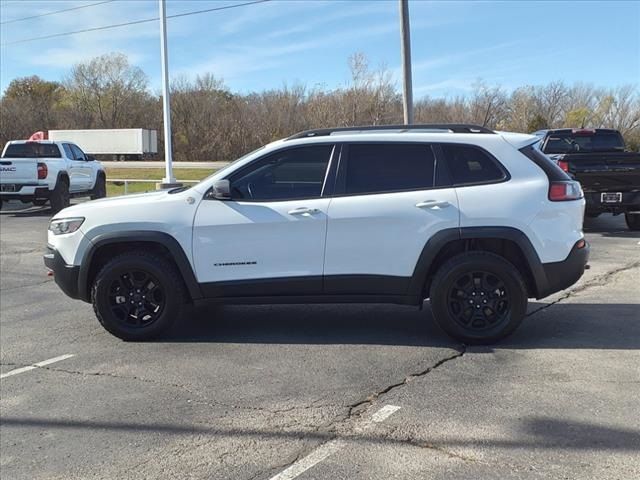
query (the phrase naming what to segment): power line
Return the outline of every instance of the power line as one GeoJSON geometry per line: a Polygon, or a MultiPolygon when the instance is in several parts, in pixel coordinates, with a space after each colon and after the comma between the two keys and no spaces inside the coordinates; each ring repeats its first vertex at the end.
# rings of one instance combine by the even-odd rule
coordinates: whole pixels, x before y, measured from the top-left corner
{"type": "Polygon", "coordinates": [[[116,0],[105,0],[93,3],[60,10],[45,13],[26,17],[4,21],[0,23],[0,25],[8,24],[42,17],[57,14],[86,8],[103,4],[110,3],[114,2],[116,0]]]}
{"type": "MultiPolygon", "coordinates": [[[[110,29],[126,26],[152,22],[159,20],[159,16],[153,18],[145,19],[117,24],[108,25],[69,32],[65,32],[38,37],[29,38],[1,44],[2,47],[18,44],[47,39],[56,38],[78,34],[110,29]]],[[[181,13],[167,16],[166,19],[182,17],[216,11],[224,10],[246,6],[267,2],[272,0],[256,0],[239,4],[230,5],[181,13]]]]}

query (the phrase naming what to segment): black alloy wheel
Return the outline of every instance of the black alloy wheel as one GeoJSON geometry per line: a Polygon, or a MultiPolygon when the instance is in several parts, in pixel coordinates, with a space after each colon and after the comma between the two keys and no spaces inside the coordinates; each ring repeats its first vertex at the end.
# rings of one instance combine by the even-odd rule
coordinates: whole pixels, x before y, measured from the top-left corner
{"type": "Polygon", "coordinates": [[[122,274],[112,281],[109,290],[109,301],[114,317],[126,326],[136,328],[149,326],[159,318],[165,307],[166,293],[156,278],[147,272],[140,270],[132,270],[122,274]]]}
{"type": "Polygon", "coordinates": [[[448,300],[448,308],[449,314],[462,328],[480,332],[499,325],[508,319],[510,307],[510,301],[507,288],[504,282],[494,274],[484,271],[472,271],[462,275],[449,287],[448,300]]]}

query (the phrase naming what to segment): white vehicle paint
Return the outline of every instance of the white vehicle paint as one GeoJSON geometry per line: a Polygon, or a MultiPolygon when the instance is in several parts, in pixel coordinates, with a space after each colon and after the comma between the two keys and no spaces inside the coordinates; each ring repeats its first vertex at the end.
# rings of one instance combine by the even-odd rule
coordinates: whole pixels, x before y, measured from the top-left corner
{"type": "MultiPolygon", "coordinates": [[[[277,141],[236,161],[191,188],[108,199],[73,206],[60,212],[54,219],[82,219],[79,228],[72,233],[49,232],[47,265],[54,270],[58,283],[71,296],[88,301],[96,278],[108,277],[112,258],[121,255],[126,264],[128,251],[140,251],[139,256],[156,254],[185,282],[185,295],[193,300],[209,298],[228,303],[250,303],[374,301],[420,305],[446,273],[440,267],[453,258],[463,263],[468,253],[485,252],[515,268],[521,283],[477,291],[482,295],[527,284],[521,295],[541,298],[576,281],[584,270],[588,253],[581,229],[584,203],[579,187],[543,156],[533,157],[529,149],[536,140],[535,136],[477,131],[479,127],[457,127],[418,131],[321,131],[277,141]],[[71,279],[57,277],[62,265],[71,279]]],[[[124,338],[138,338],[136,333],[104,326],[124,338]]],[[[110,279],[119,290],[128,281],[110,279]]],[[[141,314],[128,312],[126,319],[140,319],[141,314]]],[[[494,271],[491,263],[482,268],[494,271]]]]}

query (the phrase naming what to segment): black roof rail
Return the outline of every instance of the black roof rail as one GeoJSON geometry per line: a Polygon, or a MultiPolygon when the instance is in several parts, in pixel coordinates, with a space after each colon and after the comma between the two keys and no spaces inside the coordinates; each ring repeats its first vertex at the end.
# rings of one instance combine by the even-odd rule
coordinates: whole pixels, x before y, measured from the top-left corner
{"type": "Polygon", "coordinates": [[[455,133],[472,133],[495,134],[494,131],[482,126],[470,124],[414,124],[410,125],[390,125],[362,126],[327,128],[308,130],[297,133],[287,138],[286,140],[323,136],[328,136],[334,133],[345,132],[355,132],[378,131],[392,130],[401,132],[425,130],[446,130],[455,133]]]}

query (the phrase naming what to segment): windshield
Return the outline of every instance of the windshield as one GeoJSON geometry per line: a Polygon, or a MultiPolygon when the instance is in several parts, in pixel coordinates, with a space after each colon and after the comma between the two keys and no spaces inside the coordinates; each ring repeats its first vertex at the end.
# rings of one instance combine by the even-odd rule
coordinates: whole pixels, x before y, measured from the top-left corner
{"type": "Polygon", "coordinates": [[[558,132],[550,134],[544,146],[544,153],[550,154],[573,153],[603,152],[610,151],[624,151],[624,142],[620,134],[616,132],[594,132],[586,133],[558,132]]]}
{"type": "Polygon", "coordinates": [[[31,142],[26,143],[17,143],[8,145],[2,158],[60,158],[61,156],[58,146],[54,144],[31,142]]]}

